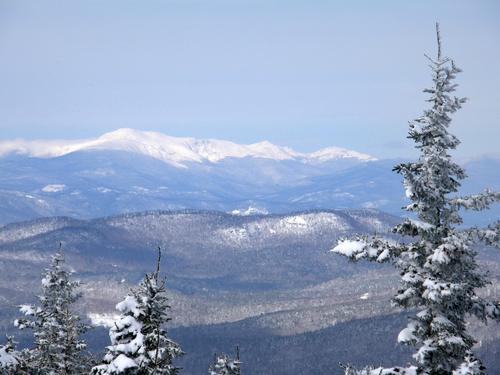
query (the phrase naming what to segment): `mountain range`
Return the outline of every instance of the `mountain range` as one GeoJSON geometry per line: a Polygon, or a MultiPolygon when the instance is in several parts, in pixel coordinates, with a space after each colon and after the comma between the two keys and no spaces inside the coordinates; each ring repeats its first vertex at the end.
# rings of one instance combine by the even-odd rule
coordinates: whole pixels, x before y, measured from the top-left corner
{"type": "MultiPolygon", "coordinates": [[[[169,137],[160,133],[139,131],[131,129],[120,129],[95,139],[75,141],[61,140],[27,141],[22,140],[0,141],[0,224],[50,216],[67,216],[83,219],[149,210],[209,209],[230,212],[239,215],[262,213],[277,213],[313,209],[373,208],[400,215],[405,199],[400,176],[392,172],[392,168],[399,160],[379,160],[372,156],[359,152],[336,147],[331,147],[310,153],[302,153],[266,142],[244,145],[222,140],[169,137]]],[[[465,166],[471,176],[464,184],[464,193],[480,191],[487,187],[494,189],[500,189],[500,159],[489,158],[469,162],[465,166]]],[[[497,211],[492,211],[478,220],[487,220],[499,216],[497,211]]]]}
{"type": "Polygon", "coordinates": [[[336,147],[325,148],[312,153],[303,153],[297,152],[287,147],[281,147],[265,141],[248,145],[237,144],[229,141],[213,139],[206,139],[202,140],[193,138],[168,136],[158,132],[140,131],[128,128],[123,128],[103,135],[95,139],[83,140],[67,140],[31,141],[17,140],[0,142],[0,156],[12,153],[44,158],[58,157],[80,151],[97,150],[108,150],[123,151],[148,156],[179,168],[187,168],[186,163],[199,163],[208,162],[215,163],[228,158],[259,158],[277,160],[291,160],[314,164],[332,160],[344,159],[375,160],[372,156],[354,151],[336,147]]]}
{"type": "MultiPolygon", "coordinates": [[[[57,245],[62,242],[68,266],[83,283],[81,313],[96,327],[88,337],[91,350],[98,350],[109,343],[105,327],[115,315],[114,306],[154,263],[156,247],[161,245],[172,307],[171,334],[188,353],[180,363],[187,375],[205,372],[213,352],[232,351],[235,344],[241,345],[245,374],[338,373],[337,361],[355,361],[359,365],[377,363],[383,357],[386,365],[409,361],[409,351],[394,344],[398,331],[404,324],[405,315],[391,307],[388,300],[397,286],[397,276],[390,267],[365,263],[353,264],[328,252],[338,238],[359,233],[384,233],[387,237],[406,203],[400,177],[391,170],[400,160],[381,160],[359,152],[333,147],[310,153],[302,153],[266,142],[240,146],[228,141],[170,137],[158,133],[121,129],[95,139],[79,141],[0,141],[0,231],[0,325],[6,333],[15,333],[22,346],[30,339],[13,329],[12,322],[18,304],[33,302],[39,286],[39,276],[57,245]],[[309,350],[298,350],[306,344],[309,350]],[[362,335],[369,328],[371,335],[362,335]],[[276,360],[285,362],[277,367],[276,360]]],[[[470,176],[463,187],[466,194],[487,188],[500,189],[500,161],[491,158],[472,161],[465,165],[470,176]]],[[[479,350],[490,369],[497,372],[499,334],[471,322],[473,330],[483,345],[479,350]]],[[[480,250],[481,264],[490,270],[494,282],[484,292],[498,296],[499,254],[480,250]]],[[[499,218],[498,209],[472,219],[477,223],[499,218]]]]}

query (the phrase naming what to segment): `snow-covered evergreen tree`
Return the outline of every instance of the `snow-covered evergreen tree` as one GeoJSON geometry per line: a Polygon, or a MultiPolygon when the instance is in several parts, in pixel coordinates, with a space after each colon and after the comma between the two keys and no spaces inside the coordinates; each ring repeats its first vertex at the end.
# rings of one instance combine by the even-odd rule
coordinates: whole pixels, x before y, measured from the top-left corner
{"type": "Polygon", "coordinates": [[[82,296],[76,292],[80,282],[70,280],[70,273],[63,268],[64,258],[61,253],[56,253],[52,258],[51,266],[46,271],[42,281],[42,294],[38,297],[40,306],[22,305],[19,310],[26,316],[15,321],[15,325],[21,329],[28,328],[33,329],[35,344],[34,348],[23,352],[23,361],[28,368],[30,374],[43,374],[47,375],[66,374],[82,374],[88,372],[87,360],[82,353],[86,346],[80,337],[88,328],[81,323],[79,316],[73,312],[73,304],[82,296]]]}
{"type": "Polygon", "coordinates": [[[209,371],[209,375],[241,375],[241,364],[239,356],[239,348],[237,348],[236,360],[224,354],[216,355],[214,357],[214,363],[210,366],[209,371]]]}
{"type": "MultiPolygon", "coordinates": [[[[402,175],[407,196],[412,202],[405,208],[417,216],[418,220],[407,219],[394,228],[394,233],[414,239],[407,242],[396,242],[377,237],[367,238],[360,237],[355,240],[341,240],[333,250],[354,260],[367,259],[379,262],[391,262],[399,269],[401,276],[401,285],[393,300],[396,306],[421,309],[400,333],[398,338],[399,342],[416,345],[418,349],[414,356],[417,369],[406,369],[407,373],[440,375],[449,374],[484,374],[484,368],[471,350],[476,340],[466,331],[466,317],[472,315],[484,321],[488,319],[500,320],[500,303],[487,301],[477,295],[477,289],[485,286],[489,283],[485,273],[478,267],[474,245],[478,242],[500,247],[500,222],[483,229],[474,228],[466,229],[461,228],[462,220],[460,214],[461,209],[481,211],[500,199],[500,194],[489,191],[480,194],[464,197],[456,196],[461,182],[466,176],[464,170],[452,160],[449,152],[458,146],[459,140],[448,132],[452,114],[460,108],[466,99],[451,96],[457,86],[453,81],[460,70],[453,61],[442,56],[439,29],[437,24],[438,53],[435,59],[429,58],[433,74],[433,87],[423,90],[430,95],[428,101],[432,106],[410,125],[409,137],[415,142],[420,154],[418,161],[397,165],[393,170],[402,175]]],[[[402,374],[403,368],[397,372],[383,372],[402,374]]]]}
{"type": "Polygon", "coordinates": [[[18,373],[18,369],[20,366],[20,358],[21,354],[16,350],[14,340],[12,336],[7,336],[7,340],[6,344],[0,346],[0,374],[5,375],[9,374],[14,374],[18,373]]]}
{"type": "Polygon", "coordinates": [[[143,360],[144,344],[144,338],[141,332],[142,326],[138,318],[142,313],[138,306],[139,304],[133,295],[129,295],[121,302],[116,305],[116,308],[121,314],[119,318],[110,329],[109,333],[111,345],[107,347],[107,353],[104,358],[104,363],[91,369],[93,374],[136,374],[140,364],[143,360]]]}
{"type": "Polygon", "coordinates": [[[178,344],[169,339],[165,325],[170,319],[168,315],[169,307],[165,279],[160,279],[160,265],[161,253],[159,249],[159,254],[156,272],[145,275],[138,287],[134,288],[126,298],[115,306],[121,315],[111,328],[109,332],[111,343],[104,358],[104,363],[93,368],[92,372],[99,375],[130,374],[146,375],[153,374],[173,375],[178,373],[179,369],[172,364],[173,359],[183,354],[178,344]]]}

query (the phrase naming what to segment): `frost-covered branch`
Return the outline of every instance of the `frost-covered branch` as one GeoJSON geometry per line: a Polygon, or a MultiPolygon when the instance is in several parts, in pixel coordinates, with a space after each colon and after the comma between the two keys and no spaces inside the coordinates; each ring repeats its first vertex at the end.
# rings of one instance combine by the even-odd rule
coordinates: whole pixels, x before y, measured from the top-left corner
{"type": "Polygon", "coordinates": [[[365,237],[358,237],[354,240],[344,239],[339,240],[337,244],[331,251],[338,254],[345,256],[351,260],[356,261],[363,259],[374,260],[380,263],[389,261],[394,256],[400,253],[401,249],[401,245],[389,240],[382,239],[374,237],[370,239],[365,237]]]}
{"type": "Polygon", "coordinates": [[[3,345],[0,345],[0,374],[14,374],[19,373],[16,371],[21,362],[20,356],[20,352],[16,351],[16,344],[12,336],[7,336],[7,343],[3,345]]]}
{"type": "Polygon", "coordinates": [[[35,328],[36,324],[36,316],[42,312],[42,310],[40,307],[36,307],[32,305],[19,305],[19,311],[27,318],[19,318],[14,321],[14,326],[20,329],[35,328]]]}
{"type": "Polygon", "coordinates": [[[393,232],[401,235],[412,236],[417,236],[422,235],[427,233],[436,227],[428,223],[422,221],[409,219],[405,219],[401,224],[399,224],[394,228],[393,232]]]}
{"type": "Polygon", "coordinates": [[[493,320],[500,321],[500,301],[492,302],[494,301],[488,301],[483,299],[476,296],[473,301],[473,305],[472,312],[477,318],[485,322],[489,319],[493,320]]]}
{"type": "Polygon", "coordinates": [[[465,232],[472,238],[478,241],[480,241],[489,246],[500,248],[500,221],[490,225],[486,228],[471,228],[465,232]]]}
{"type": "Polygon", "coordinates": [[[458,208],[462,208],[470,210],[480,211],[490,207],[494,203],[500,202],[500,192],[494,192],[487,189],[482,193],[461,197],[450,200],[450,206],[458,208]]]}

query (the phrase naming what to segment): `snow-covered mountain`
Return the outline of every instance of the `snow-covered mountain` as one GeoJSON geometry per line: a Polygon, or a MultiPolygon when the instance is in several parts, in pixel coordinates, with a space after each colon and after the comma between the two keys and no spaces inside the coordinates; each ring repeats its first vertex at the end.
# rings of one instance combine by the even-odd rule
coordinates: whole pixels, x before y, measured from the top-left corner
{"type": "MultiPolygon", "coordinates": [[[[158,133],[121,129],[93,140],[79,141],[0,141],[0,224],[49,216],[69,216],[77,218],[88,218],[149,210],[205,209],[232,212],[236,215],[250,215],[258,213],[277,213],[313,209],[374,208],[399,215],[406,202],[400,176],[392,172],[396,160],[376,160],[368,155],[337,148],[328,148],[308,154],[264,142],[248,145],[241,145],[227,141],[169,137],[158,133]]],[[[481,159],[464,166],[471,178],[465,181],[464,193],[478,192],[485,188],[500,189],[500,161],[496,159],[481,159]]],[[[492,209],[487,214],[495,219],[499,212],[492,209]]]]}
{"type": "Polygon", "coordinates": [[[275,145],[267,141],[246,145],[239,144],[224,140],[208,139],[199,139],[184,137],[172,137],[158,132],[142,131],[127,128],[123,128],[103,135],[95,139],[83,140],[38,140],[32,141],[20,140],[0,141],[0,156],[11,154],[17,154],[43,158],[57,157],[84,150],[106,150],[130,152],[147,156],[160,160],[177,167],[186,167],[186,163],[192,162],[199,163],[207,162],[216,163],[227,158],[259,158],[275,160],[294,160],[306,163],[319,163],[341,159],[354,159],[362,161],[376,160],[372,156],[355,151],[334,147],[327,148],[311,153],[300,153],[289,148],[275,145]]]}

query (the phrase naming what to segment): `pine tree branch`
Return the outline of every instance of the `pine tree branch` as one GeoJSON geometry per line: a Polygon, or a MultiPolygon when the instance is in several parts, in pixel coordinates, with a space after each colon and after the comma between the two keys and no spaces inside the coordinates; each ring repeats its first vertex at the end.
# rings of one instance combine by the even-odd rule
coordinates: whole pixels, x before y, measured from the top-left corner
{"type": "Polygon", "coordinates": [[[402,250],[402,246],[392,241],[374,237],[371,238],[358,236],[354,240],[346,239],[340,239],[337,244],[331,251],[338,254],[343,255],[353,261],[358,261],[364,259],[375,261],[381,263],[389,261],[393,257],[398,255],[402,250]]]}
{"type": "Polygon", "coordinates": [[[495,223],[490,225],[486,228],[472,228],[465,231],[471,238],[475,240],[480,241],[489,246],[500,248],[500,220],[495,223]]]}
{"type": "Polygon", "coordinates": [[[493,320],[500,321],[500,301],[494,302],[485,300],[481,298],[476,296],[473,301],[472,314],[484,322],[485,322],[489,319],[493,320]]]}
{"type": "Polygon", "coordinates": [[[469,210],[480,211],[488,208],[495,203],[500,202],[500,192],[494,192],[488,189],[482,193],[461,197],[449,200],[450,206],[458,209],[463,208],[469,210]]]}

